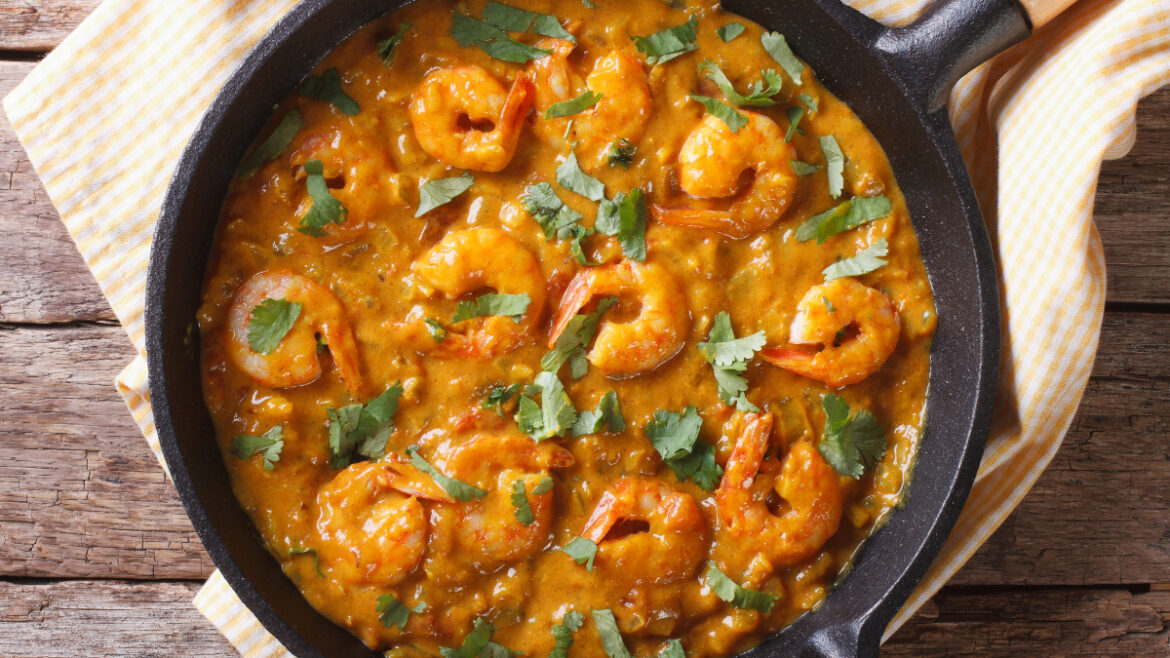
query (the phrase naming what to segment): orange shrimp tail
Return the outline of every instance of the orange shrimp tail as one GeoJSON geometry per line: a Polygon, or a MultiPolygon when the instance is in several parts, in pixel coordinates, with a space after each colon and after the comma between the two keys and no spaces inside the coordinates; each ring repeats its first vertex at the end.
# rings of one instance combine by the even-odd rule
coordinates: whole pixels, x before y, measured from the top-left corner
{"type": "Polygon", "coordinates": [[[743,238],[753,234],[751,230],[741,224],[730,211],[663,206],[652,204],[650,208],[652,216],[657,222],[668,225],[715,230],[735,239],[743,238]]]}
{"type": "Polygon", "coordinates": [[[501,115],[500,126],[507,139],[510,151],[518,141],[522,126],[533,105],[535,93],[535,86],[530,74],[526,72],[518,74],[509,93],[501,115]]]}
{"type": "Polygon", "coordinates": [[[818,354],[809,353],[795,348],[775,347],[762,349],[759,354],[767,362],[805,377],[819,381],[833,388],[838,388],[864,380],[868,375],[867,371],[861,373],[848,370],[837,371],[824,365],[818,358],[818,354]]]}
{"type": "Polygon", "coordinates": [[[556,316],[554,320],[548,343],[548,348],[553,349],[559,336],[565,329],[570,320],[582,309],[592,296],[592,276],[589,271],[582,271],[571,280],[564,293],[556,316]]]}
{"type": "Polygon", "coordinates": [[[619,519],[617,507],[618,499],[611,490],[604,494],[595,507],[581,534],[581,536],[599,545],[619,519]]]}

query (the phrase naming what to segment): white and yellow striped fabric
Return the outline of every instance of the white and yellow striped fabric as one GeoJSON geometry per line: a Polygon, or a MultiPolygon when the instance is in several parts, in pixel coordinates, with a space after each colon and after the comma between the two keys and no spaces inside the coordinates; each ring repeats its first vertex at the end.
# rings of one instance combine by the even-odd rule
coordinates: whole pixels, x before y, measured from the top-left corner
{"type": "MultiPolygon", "coordinates": [[[[1135,140],[1134,113],[1138,99],[1170,80],[1170,3],[1165,0],[1081,0],[1071,10],[1021,44],[965,77],[952,94],[949,113],[996,245],[1005,314],[1000,391],[990,441],[970,499],[938,559],[887,630],[887,638],[953,575],[1014,509],[1055,454],[1079,404],[1095,356],[1104,303],[1105,275],[1101,243],[1090,219],[1100,161],[1123,156],[1135,140]]],[[[179,156],[206,107],[247,52],[297,1],[287,0],[107,0],[3,101],[9,118],[71,235],[140,354],[118,377],[117,385],[154,452],[159,453],[146,383],[143,313],[146,270],[152,233],[166,187],[179,156]]],[[[246,656],[287,655],[239,601],[217,572],[195,598],[196,607],[246,656]]],[[[851,5],[888,24],[908,23],[930,0],[850,0],[851,5]]]]}

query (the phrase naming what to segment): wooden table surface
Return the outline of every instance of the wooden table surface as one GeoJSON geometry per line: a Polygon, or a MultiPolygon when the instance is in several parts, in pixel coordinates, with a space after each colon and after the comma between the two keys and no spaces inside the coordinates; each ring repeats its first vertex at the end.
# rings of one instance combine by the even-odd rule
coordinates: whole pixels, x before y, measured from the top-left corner
{"type": "MultiPolygon", "coordinates": [[[[63,227],[5,118],[0,117],[0,656],[230,656],[232,648],[194,608],[190,600],[213,568],[172,489],[112,386],[115,375],[133,357],[133,350],[63,227]]],[[[1106,314],[1097,361],[1077,417],[1059,453],[1026,500],[950,584],[885,646],[883,655],[1170,655],[1170,314],[1170,94],[1166,88],[1138,106],[1138,143],[1126,158],[1103,166],[1095,216],[1105,247],[1109,275],[1106,314]]],[[[0,95],[4,95],[96,5],[100,0],[0,0],[0,95]]]]}

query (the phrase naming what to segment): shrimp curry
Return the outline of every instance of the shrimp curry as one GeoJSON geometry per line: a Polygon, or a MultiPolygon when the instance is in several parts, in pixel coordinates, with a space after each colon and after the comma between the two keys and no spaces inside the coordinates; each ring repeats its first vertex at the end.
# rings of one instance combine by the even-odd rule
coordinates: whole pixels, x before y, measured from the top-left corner
{"type": "Polygon", "coordinates": [[[898,504],[922,433],[935,307],[909,214],[882,148],[852,112],[824,88],[781,35],[722,10],[716,1],[421,0],[368,24],[335,49],[275,111],[240,167],[223,208],[199,313],[205,397],[237,498],[285,572],[318,611],[388,656],[727,656],[745,650],[822,603],[861,545],[898,504]]]}

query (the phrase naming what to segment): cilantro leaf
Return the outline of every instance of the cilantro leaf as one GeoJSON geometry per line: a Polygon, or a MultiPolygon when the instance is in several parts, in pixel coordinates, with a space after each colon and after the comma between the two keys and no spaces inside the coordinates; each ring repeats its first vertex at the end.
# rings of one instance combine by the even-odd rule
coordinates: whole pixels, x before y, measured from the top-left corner
{"type": "Polygon", "coordinates": [[[748,363],[760,349],[764,347],[766,340],[763,330],[742,338],[735,338],[729,315],[725,312],[720,312],[716,316],[707,342],[698,343],[699,351],[712,367],[716,378],[720,398],[726,404],[734,404],[743,411],[760,411],[745,396],[748,387],[746,379],[740,374],[746,371],[748,363]]]}
{"type": "Polygon", "coordinates": [[[322,229],[329,224],[341,224],[347,219],[347,211],[340,201],[333,196],[324,178],[324,164],[319,160],[310,160],[303,165],[303,169],[306,174],[306,187],[309,195],[313,201],[309,211],[300,221],[297,231],[312,237],[324,237],[328,234],[322,229]]]}
{"type": "Polygon", "coordinates": [[[653,421],[645,426],[644,432],[660,455],[666,461],[686,456],[691,453],[698,437],[702,421],[695,407],[688,405],[682,414],[665,410],[658,410],[653,417],[653,421]]]}
{"type": "Polygon", "coordinates": [[[486,293],[471,301],[462,301],[457,304],[451,322],[461,322],[478,317],[491,316],[511,316],[513,320],[518,322],[521,316],[526,312],[531,301],[527,293],[514,294],[496,293],[486,293]]]}
{"type": "Polygon", "coordinates": [[[237,434],[232,441],[232,451],[239,459],[243,460],[262,452],[264,470],[274,471],[274,463],[279,460],[284,443],[282,433],[283,429],[282,425],[276,425],[260,436],[237,434]]]}
{"type": "Polygon", "coordinates": [[[838,278],[852,276],[858,276],[869,273],[878,269],[888,263],[884,259],[888,254],[888,244],[885,238],[880,238],[874,244],[852,257],[841,260],[825,268],[823,272],[826,281],[831,281],[838,278]]]}
{"type": "Polygon", "coordinates": [[[795,231],[795,238],[802,242],[815,238],[818,244],[822,244],[827,238],[842,232],[862,225],[871,221],[885,217],[893,210],[892,204],[888,198],[882,195],[871,197],[856,198],[842,202],[833,208],[813,216],[801,224],[795,231]]]}
{"type": "Polygon", "coordinates": [[[796,107],[789,107],[786,111],[789,121],[789,126],[785,134],[785,142],[789,143],[795,134],[799,133],[803,134],[799,127],[800,122],[805,113],[804,108],[796,107]]]}
{"type": "Polygon", "coordinates": [[[601,201],[604,197],[604,184],[599,180],[588,175],[580,168],[574,151],[571,151],[567,159],[557,167],[556,173],[558,182],[567,189],[593,201],[601,201]]]}
{"type": "Polygon", "coordinates": [[[555,640],[555,645],[547,658],[568,658],[568,651],[573,644],[573,634],[580,629],[584,622],[584,616],[574,610],[570,610],[563,615],[560,624],[554,625],[551,630],[555,640]]]}
{"type": "Polygon", "coordinates": [[[591,613],[601,639],[602,647],[608,658],[633,658],[625,645],[613,614],[610,609],[594,609],[591,613]]]}
{"type": "Polygon", "coordinates": [[[424,323],[430,336],[436,343],[440,343],[444,341],[448,335],[447,329],[437,320],[433,318],[428,317],[424,319],[424,323]]]}
{"type": "Polygon", "coordinates": [[[279,123],[269,136],[241,163],[238,178],[242,180],[249,178],[257,172],[263,165],[279,156],[287,147],[304,124],[303,116],[296,110],[291,110],[284,115],[279,123]]]}
{"type": "Polygon", "coordinates": [[[377,604],[375,610],[380,613],[379,619],[386,628],[396,626],[400,629],[404,629],[408,621],[410,613],[420,613],[426,610],[426,603],[421,601],[415,607],[408,607],[390,594],[384,594],[377,597],[377,604]]]}
{"type": "Polygon", "coordinates": [[[714,446],[703,441],[696,441],[692,451],[687,455],[664,462],[675,474],[680,483],[692,479],[703,491],[713,491],[718,487],[724,471],[715,460],[715,450],[714,446]]]}
{"type": "Polygon", "coordinates": [[[530,30],[538,34],[576,43],[575,37],[564,29],[558,19],[554,16],[527,11],[492,1],[487,3],[483,11],[483,19],[505,31],[525,32],[530,30]]]}
{"type": "Polygon", "coordinates": [[[702,104],[706,109],[708,113],[722,120],[732,132],[737,132],[747,124],[748,119],[733,108],[718,101],[712,98],[691,93],[690,98],[702,104]]]}
{"type": "Polygon", "coordinates": [[[547,182],[526,187],[522,201],[526,209],[542,228],[546,240],[559,239],[570,239],[575,237],[577,222],[583,218],[582,214],[565,205],[547,182]]]}
{"type": "Polygon", "coordinates": [[[798,97],[801,102],[805,104],[808,109],[814,112],[818,111],[819,107],[817,101],[813,97],[808,94],[802,93],[798,97]]]}
{"type": "Polygon", "coordinates": [[[843,178],[844,156],[837,141],[833,135],[827,135],[819,138],[821,148],[827,163],[828,185],[831,197],[835,199],[840,197],[843,187],[843,178]]]}
{"type": "Polygon", "coordinates": [[[304,555],[308,554],[313,556],[314,560],[314,567],[318,575],[323,578],[327,576],[326,575],[321,568],[319,554],[314,548],[303,548],[294,546],[289,548],[289,554],[290,558],[294,556],[304,555]]]}
{"type": "Polygon", "coordinates": [[[782,79],[778,73],[772,70],[765,70],[761,73],[762,79],[749,86],[746,94],[740,94],[721,69],[718,64],[711,60],[706,60],[700,65],[699,70],[706,73],[706,77],[716,83],[730,104],[736,107],[766,107],[778,103],[771,98],[781,91],[782,79]]]}
{"type": "Polygon", "coordinates": [[[670,639],[668,645],[657,656],[657,658],[686,658],[685,652],[680,639],[670,639]]]}
{"type": "Polygon", "coordinates": [[[428,475],[451,497],[461,502],[466,502],[472,499],[482,499],[488,492],[473,485],[446,476],[421,457],[415,447],[409,447],[405,450],[414,466],[428,475]]]}
{"type": "Polygon", "coordinates": [[[247,326],[247,339],[251,350],[263,354],[269,354],[274,351],[293,326],[302,309],[302,303],[290,302],[285,299],[267,298],[252,309],[247,326]]]}
{"type": "Polygon", "coordinates": [[[789,160],[795,174],[802,177],[810,175],[814,173],[823,167],[823,165],[814,165],[795,160],[789,160]]]}
{"type": "Polygon", "coordinates": [[[514,418],[523,432],[535,440],[539,441],[562,435],[576,422],[578,415],[561,382],[553,372],[543,371],[537,375],[525,395],[520,395],[518,409],[514,418]],[[539,406],[529,395],[541,394],[541,402],[539,406]]]}
{"type": "Polygon", "coordinates": [[[557,373],[566,360],[571,360],[571,373],[574,380],[580,379],[587,371],[586,349],[597,331],[602,315],[619,300],[615,297],[608,297],[601,300],[596,310],[590,313],[578,314],[571,318],[557,338],[553,348],[541,358],[541,367],[545,372],[557,373]]]}
{"type": "Polygon", "coordinates": [[[305,96],[328,102],[338,108],[343,114],[352,116],[361,112],[358,104],[344,92],[338,68],[332,68],[319,75],[311,75],[307,77],[298,89],[298,93],[305,96]]]}
{"type": "Polygon", "coordinates": [[[350,404],[339,409],[327,408],[331,466],[335,469],[343,468],[351,463],[353,451],[370,459],[379,459],[384,456],[387,442],[394,429],[394,419],[403,390],[400,380],[389,387],[381,394],[365,404],[350,404]]]}
{"type": "Polygon", "coordinates": [[[646,62],[651,66],[664,63],[684,54],[699,49],[694,42],[697,36],[698,21],[696,16],[691,16],[687,23],[671,27],[647,36],[630,36],[639,52],[643,53],[646,57],[646,62]]]}
{"type": "Polygon", "coordinates": [[[746,28],[743,24],[736,22],[732,22],[717,28],[716,31],[719,37],[725,42],[730,42],[744,32],[746,28]]]}
{"type": "Polygon", "coordinates": [[[878,463],[886,452],[887,444],[884,432],[871,412],[867,410],[862,410],[851,416],[848,403],[838,395],[826,394],[822,399],[822,406],[826,415],[824,433],[817,447],[820,453],[839,474],[857,479],[878,463]]]}
{"type": "Polygon", "coordinates": [[[801,85],[805,64],[796,56],[788,45],[784,36],[777,32],[766,32],[761,35],[761,43],[767,53],[780,65],[797,86],[801,85]]]}
{"type": "Polygon", "coordinates": [[[567,554],[578,564],[585,565],[588,572],[593,570],[594,562],[598,549],[598,545],[586,538],[582,537],[577,537],[564,546],[561,550],[567,554]]]}
{"type": "Polygon", "coordinates": [[[617,236],[624,258],[644,263],[646,256],[645,232],[646,228],[646,209],[644,193],[638,188],[633,188],[627,193],[618,193],[613,200],[603,200],[600,205],[594,229],[606,235],[617,236]]]}
{"type": "MultiPolygon", "coordinates": [[[[514,516],[518,522],[526,526],[531,525],[535,520],[535,516],[531,508],[526,492],[525,485],[523,479],[517,479],[513,484],[513,491],[511,495],[511,502],[514,508],[514,516]]],[[[532,495],[542,495],[550,492],[554,484],[552,477],[545,475],[532,490],[532,495]]]]}
{"type": "Polygon", "coordinates": [[[581,412],[576,422],[569,431],[573,437],[601,433],[605,427],[608,432],[619,433],[625,430],[626,424],[621,412],[619,400],[615,391],[609,391],[602,396],[596,411],[586,410],[581,412]]]}
{"type": "Polygon", "coordinates": [[[779,597],[762,592],[743,588],[719,570],[714,561],[709,561],[705,581],[708,586],[720,599],[739,609],[755,610],[766,613],[771,611],[779,597]]]}
{"type": "Polygon", "coordinates": [[[523,63],[549,55],[551,51],[534,47],[514,40],[498,27],[487,22],[469,17],[457,11],[454,15],[450,35],[461,47],[476,46],[492,57],[505,61],[523,63]]]}
{"type": "Polygon", "coordinates": [[[428,180],[419,184],[420,203],[414,217],[418,218],[435,208],[450,202],[455,198],[470,188],[474,182],[473,176],[465,172],[461,176],[428,180]]]}
{"type": "Polygon", "coordinates": [[[490,637],[495,630],[494,626],[482,618],[477,618],[474,622],[473,631],[466,636],[461,646],[457,649],[440,647],[440,655],[444,658],[514,658],[518,653],[500,645],[490,641],[490,637]]]}
{"type": "Polygon", "coordinates": [[[515,383],[510,385],[497,384],[493,386],[488,395],[481,404],[481,408],[488,409],[494,409],[501,418],[505,415],[502,407],[508,400],[519,392],[520,388],[520,383],[515,383]]]}
{"type": "Polygon", "coordinates": [[[403,41],[407,32],[414,27],[411,23],[403,21],[394,35],[384,40],[379,41],[376,45],[376,53],[386,66],[391,66],[395,54],[399,46],[403,41]]]}
{"type": "Polygon", "coordinates": [[[572,99],[555,103],[549,106],[544,115],[545,119],[559,118],[572,115],[578,114],[596,105],[603,98],[602,94],[587,90],[587,91],[572,99]]]}
{"type": "Polygon", "coordinates": [[[610,167],[620,167],[624,169],[629,169],[632,165],[637,150],[637,146],[632,144],[627,138],[620,138],[611,144],[607,153],[607,161],[610,167]]]}

